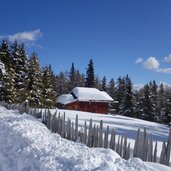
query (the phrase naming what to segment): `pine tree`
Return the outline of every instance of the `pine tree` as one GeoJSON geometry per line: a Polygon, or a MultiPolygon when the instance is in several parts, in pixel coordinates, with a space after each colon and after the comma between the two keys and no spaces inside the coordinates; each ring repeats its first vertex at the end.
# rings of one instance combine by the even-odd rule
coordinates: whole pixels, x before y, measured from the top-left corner
{"type": "Polygon", "coordinates": [[[4,81],[4,77],[6,72],[5,67],[5,66],[0,60],[0,101],[4,101],[5,100],[4,97],[5,93],[4,90],[5,92],[4,81]]]}
{"type": "Polygon", "coordinates": [[[110,96],[114,99],[116,98],[115,95],[116,92],[114,79],[112,78],[109,82],[108,88],[108,92],[110,96]]]}
{"type": "Polygon", "coordinates": [[[159,114],[160,122],[163,122],[165,119],[165,108],[166,104],[165,104],[164,89],[162,82],[159,86],[158,98],[158,102],[159,114]]]}
{"type": "Polygon", "coordinates": [[[94,85],[95,88],[100,90],[101,88],[101,81],[99,77],[97,76],[96,75],[95,82],[95,87],[94,85]]]}
{"type": "Polygon", "coordinates": [[[74,65],[74,64],[73,62],[69,73],[69,90],[71,90],[75,87],[77,86],[76,83],[76,79],[79,79],[75,77],[77,77],[76,73],[77,75],[74,65]]]}
{"type": "Polygon", "coordinates": [[[87,73],[86,78],[86,87],[95,87],[95,79],[94,68],[94,64],[92,59],[90,59],[87,70],[86,75],[87,73]]]}
{"type": "MultiPolygon", "coordinates": [[[[114,101],[116,99],[115,95],[116,97],[115,83],[113,77],[109,82],[108,87],[108,91],[109,95],[113,98],[114,101]]],[[[116,103],[110,103],[110,108],[113,109],[111,110],[116,109],[116,103]]]]}
{"type": "Polygon", "coordinates": [[[14,69],[15,73],[15,87],[17,92],[16,101],[18,103],[22,103],[26,98],[26,81],[28,77],[28,68],[26,54],[24,46],[24,44],[19,45],[16,40],[12,45],[12,56],[13,60],[12,61],[12,65],[14,69]]]}
{"type": "Polygon", "coordinates": [[[2,85],[4,88],[4,101],[7,103],[11,104],[15,102],[16,96],[15,84],[14,75],[15,74],[13,68],[11,68],[13,67],[9,68],[4,76],[4,78],[3,85],[2,85]]]}
{"type": "Polygon", "coordinates": [[[80,74],[80,71],[78,70],[77,69],[76,74],[75,87],[84,87],[85,85],[85,79],[84,74],[80,74]]]}
{"type": "Polygon", "coordinates": [[[11,57],[10,52],[9,45],[7,41],[3,40],[1,45],[0,48],[0,62],[1,62],[5,65],[5,69],[8,70],[11,68],[11,57]]]}
{"type": "Polygon", "coordinates": [[[43,106],[47,108],[47,107],[51,108],[49,107],[54,107],[56,102],[56,96],[57,96],[55,91],[53,89],[53,75],[51,71],[51,67],[50,66],[46,66],[43,70],[43,89],[42,93],[43,97],[42,104],[43,102],[43,106]]]}
{"type": "Polygon", "coordinates": [[[32,107],[37,107],[42,105],[42,75],[40,67],[38,58],[36,54],[34,52],[31,56],[30,61],[29,59],[28,74],[27,91],[27,98],[29,101],[29,105],[32,107]]]}
{"type": "Polygon", "coordinates": [[[165,124],[169,124],[171,121],[171,88],[167,87],[169,88],[165,88],[165,106],[162,120],[165,124]]]}
{"type": "Polygon", "coordinates": [[[153,109],[155,116],[156,121],[159,120],[159,114],[158,116],[159,112],[158,101],[157,103],[158,99],[158,90],[157,92],[158,87],[154,79],[153,82],[150,82],[150,86],[149,89],[150,87],[150,92],[152,104],[153,109]]]}
{"type": "Polygon", "coordinates": [[[129,77],[128,78],[128,74],[125,78],[125,84],[124,95],[122,101],[121,113],[126,116],[132,117],[134,116],[133,105],[133,97],[134,99],[132,89],[132,83],[129,77]]]}
{"type": "Polygon", "coordinates": [[[155,115],[152,104],[152,101],[150,93],[150,88],[148,84],[144,86],[144,96],[142,100],[144,101],[142,101],[143,107],[142,115],[142,119],[143,119],[147,120],[152,121],[156,120],[155,115]]]}
{"type": "Polygon", "coordinates": [[[116,100],[118,101],[118,105],[116,107],[116,113],[121,114],[123,113],[121,113],[122,111],[122,107],[123,105],[122,104],[124,96],[125,90],[125,80],[126,79],[119,77],[117,81],[116,92],[116,100]]]}
{"type": "Polygon", "coordinates": [[[106,78],[105,75],[102,80],[101,90],[103,91],[107,91],[107,87],[106,78]]]}
{"type": "Polygon", "coordinates": [[[65,94],[69,93],[70,90],[68,88],[68,79],[66,78],[68,78],[66,73],[62,72],[60,72],[59,75],[56,76],[55,90],[58,96],[59,95],[65,94]]]}

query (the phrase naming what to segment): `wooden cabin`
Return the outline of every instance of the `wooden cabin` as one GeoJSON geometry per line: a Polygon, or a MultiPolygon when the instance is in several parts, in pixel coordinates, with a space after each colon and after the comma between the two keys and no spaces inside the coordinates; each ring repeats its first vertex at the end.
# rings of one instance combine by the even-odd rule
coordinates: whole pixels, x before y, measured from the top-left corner
{"type": "Polygon", "coordinates": [[[57,100],[57,107],[71,110],[86,111],[86,112],[99,113],[105,114],[109,113],[109,102],[110,104],[113,100],[107,93],[103,91],[99,91],[98,89],[94,88],[76,87],[70,92],[72,93],[68,94],[64,94],[58,97],[57,100]]]}

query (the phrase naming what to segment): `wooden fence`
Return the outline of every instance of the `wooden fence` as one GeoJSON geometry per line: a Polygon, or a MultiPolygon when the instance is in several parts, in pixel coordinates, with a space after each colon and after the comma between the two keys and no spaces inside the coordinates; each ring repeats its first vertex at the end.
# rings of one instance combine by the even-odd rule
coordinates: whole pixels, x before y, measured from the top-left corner
{"type": "Polygon", "coordinates": [[[111,131],[108,125],[106,130],[104,128],[102,119],[100,122],[100,125],[93,124],[93,120],[90,118],[89,124],[85,121],[84,125],[79,131],[78,124],[78,115],[76,115],[75,122],[72,122],[70,118],[66,118],[65,113],[62,114],[60,113],[57,114],[57,111],[53,114],[47,109],[44,110],[40,109],[27,108],[29,107],[25,104],[19,105],[11,105],[4,103],[0,103],[0,104],[8,109],[17,109],[21,113],[25,112],[37,118],[42,118],[42,121],[52,132],[60,134],[64,138],[77,142],[83,143],[89,147],[96,147],[109,148],[117,152],[122,158],[127,159],[131,157],[136,157],[140,158],[144,161],[157,162],[165,165],[169,165],[171,150],[171,127],[169,134],[167,142],[163,142],[161,154],[159,159],[157,159],[157,141],[153,147],[153,143],[152,136],[151,134],[149,139],[147,135],[145,128],[142,132],[138,129],[136,138],[133,151],[131,156],[130,144],[127,140],[127,136],[119,136],[116,139],[116,133],[113,128],[111,131]]]}

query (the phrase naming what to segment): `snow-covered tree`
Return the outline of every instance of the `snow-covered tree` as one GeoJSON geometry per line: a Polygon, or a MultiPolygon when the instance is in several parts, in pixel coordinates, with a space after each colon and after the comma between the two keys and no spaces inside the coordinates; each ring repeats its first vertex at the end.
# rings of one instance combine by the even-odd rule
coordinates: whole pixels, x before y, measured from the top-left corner
{"type": "Polygon", "coordinates": [[[41,98],[43,98],[42,102],[44,107],[54,107],[56,102],[56,93],[53,88],[53,75],[51,71],[51,67],[50,66],[46,66],[43,70],[43,89],[42,93],[43,97],[41,98]]]}
{"type": "Polygon", "coordinates": [[[122,103],[125,93],[125,79],[120,77],[119,77],[117,81],[116,92],[116,99],[118,102],[118,104],[116,108],[116,113],[121,114],[123,113],[121,113],[122,109],[122,103]]]}
{"type": "Polygon", "coordinates": [[[0,62],[2,62],[5,66],[6,70],[10,69],[11,67],[11,58],[9,44],[6,40],[3,40],[1,45],[0,48],[0,62]]]}
{"type": "Polygon", "coordinates": [[[28,65],[26,56],[26,52],[24,46],[24,44],[19,45],[16,40],[12,45],[12,65],[14,69],[15,73],[15,87],[17,92],[16,101],[17,103],[21,103],[21,102],[25,101],[26,97],[26,81],[28,77],[28,65]]]}
{"type": "Polygon", "coordinates": [[[128,75],[124,78],[125,82],[125,86],[124,93],[121,106],[120,110],[121,114],[125,115],[126,116],[132,117],[134,116],[133,105],[134,107],[133,100],[134,97],[132,89],[132,84],[131,80],[128,76],[128,75]]]}
{"type": "Polygon", "coordinates": [[[29,59],[28,74],[27,91],[27,98],[29,101],[29,105],[33,107],[41,106],[42,104],[42,75],[38,58],[36,54],[34,52],[31,56],[30,61],[29,59]]]}
{"type": "Polygon", "coordinates": [[[9,68],[4,76],[2,87],[5,89],[3,89],[4,91],[4,101],[10,104],[15,103],[16,95],[15,85],[15,81],[14,79],[15,73],[12,67],[10,68],[9,68]]]}
{"type": "Polygon", "coordinates": [[[116,92],[114,79],[113,78],[109,81],[108,88],[108,92],[110,96],[114,99],[116,98],[115,95],[116,92]]]}

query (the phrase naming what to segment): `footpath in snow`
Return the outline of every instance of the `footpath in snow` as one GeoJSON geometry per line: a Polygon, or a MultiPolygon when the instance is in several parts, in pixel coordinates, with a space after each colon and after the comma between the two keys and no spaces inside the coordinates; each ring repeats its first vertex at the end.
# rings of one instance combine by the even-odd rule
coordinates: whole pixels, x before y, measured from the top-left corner
{"type": "Polygon", "coordinates": [[[66,171],[80,171],[84,170],[103,171],[171,171],[171,168],[159,164],[153,163],[147,163],[137,158],[126,160],[122,159],[118,154],[111,150],[107,149],[93,148],[89,148],[84,145],[77,143],[72,142],[61,138],[58,134],[52,134],[43,124],[33,117],[26,114],[21,115],[16,111],[7,110],[3,107],[0,107],[0,171],[66,171]]]}

